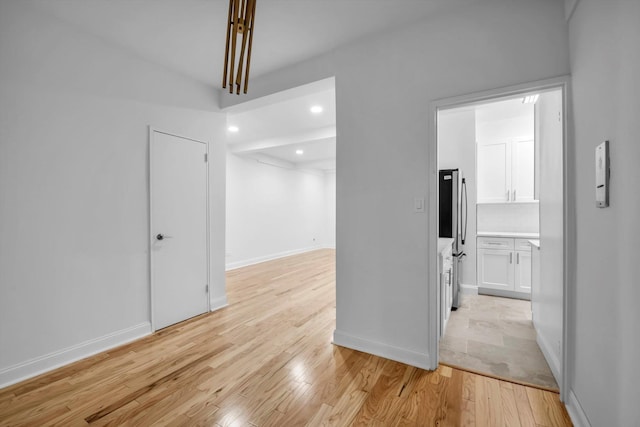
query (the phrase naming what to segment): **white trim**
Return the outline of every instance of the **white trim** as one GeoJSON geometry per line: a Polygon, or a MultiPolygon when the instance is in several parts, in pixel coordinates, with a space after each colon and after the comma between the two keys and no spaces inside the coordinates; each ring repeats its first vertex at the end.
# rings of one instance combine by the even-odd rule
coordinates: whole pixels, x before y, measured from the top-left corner
{"type": "MultiPolygon", "coordinates": [[[[209,169],[210,161],[210,156],[209,143],[205,141],[205,155],[206,187],[206,247],[207,287],[206,297],[207,301],[207,308],[208,312],[212,312],[211,297],[211,282],[212,284],[211,275],[211,231],[210,220],[211,216],[210,201],[210,173],[209,169]]],[[[226,294],[225,299],[226,301],[226,294]]]]}
{"type": "Polygon", "coordinates": [[[429,196],[428,235],[432,237],[427,243],[428,249],[428,271],[427,284],[428,288],[429,336],[428,350],[431,357],[432,369],[437,369],[439,353],[438,320],[438,304],[437,291],[438,287],[437,266],[438,202],[437,157],[437,114],[439,109],[447,109],[465,105],[477,104],[503,97],[516,97],[526,92],[558,89],[562,91],[564,109],[563,124],[563,156],[564,190],[563,211],[564,221],[563,246],[564,250],[563,259],[564,264],[563,269],[565,277],[563,293],[563,331],[562,375],[558,383],[560,390],[560,400],[565,401],[567,387],[570,382],[568,365],[568,360],[572,355],[568,333],[569,320],[567,291],[569,286],[573,286],[573,276],[569,270],[573,267],[574,233],[570,228],[569,213],[574,211],[574,204],[569,188],[573,188],[571,178],[573,171],[571,160],[567,154],[570,142],[569,135],[569,114],[568,107],[570,76],[561,76],[548,79],[480,92],[431,101],[428,115],[429,137],[427,141],[427,158],[429,182],[428,192],[429,196]]]}
{"type": "Polygon", "coordinates": [[[205,199],[206,207],[205,211],[206,219],[206,274],[208,290],[205,295],[207,306],[207,312],[211,312],[211,305],[210,296],[211,292],[210,243],[210,199],[209,194],[210,190],[209,183],[209,169],[210,159],[208,142],[199,140],[174,133],[162,130],[152,126],[148,126],[149,132],[149,156],[148,161],[149,179],[148,183],[149,195],[148,205],[149,221],[148,249],[149,257],[149,296],[150,320],[152,331],[156,331],[154,311],[154,285],[153,252],[152,247],[154,239],[152,203],[153,189],[152,185],[153,181],[153,159],[154,133],[164,134],[204,145],[207,159],[205,163],[205,178],[206,182],[205,199]]]}
{"type": "Polygon", "coordinates": [[[553,348],[549,342],[544,336],[537,332],[536,337],[536,341],[546,360],[557,382],[559,383],[561,382],[561,378],[560,361],[556,355],[553,351],[553,348]]]}
{"type": "Polygon", "coordinates": [[[226,264],[226,271],[228,271],[243,267],[260,263],[277,259],[285,257],[304,253],[324,248],[319,245],[315,246],[292,250],[260,256],[244,260],[237,261],[231,262],[226,264]]]}
{"type": "Polygon", "coordinates": [[[478,286],[476,285],[464,284],[460,284],[460,292],[463,294],[478,295],[478,286]]]}
{"type": "Polygon", "coordinates": [[[478,287],[478,295],[487,295],[501,297],[512,298],[530,301],[531,297],[531,293],[520,292],[507,290],[487,288],[488,287],[478,287]]]}
{"type": "Polygon", "coordinates": [[[575,217],[575,188],[574,179],[575,163],[574,156],[572,127],[568,122],[572,120],[571,101],[571,80],[567,76],[561,87],[562,92],[563,136],[562,170],[563,176],[563,287],[563,299],[562,306],[563,312],[561,362],[560,360],[561,378],[559,382],[560,394],[560,400],[564,402],[568,399],[569,388],[572,381],[570,375],[569,362],[574,360],[570,337],[570,331],[574,331],[572,324],[569,307],[571,302],[575,301],[575,297],[571,297],[571,290],[575,285],[576,234],[575,229],[576,220],[569,220],[575,217]]]}
{"type": "Polygon", "coordinates": [[[573,390],[568,391],[568,398],[565,406],[573,424],[576,427],[592,427],[588,419],[573,390]]]}
{"type": "Polygon", "coordinates": [[[333,335],[333,344],[340,346],[349,348],[371,354],[388,359],[396,361],[427,370],[430,369],[431,365],[428,354],[420,353],[361,338],[336,330],[333,335]]]}
{"type": "Polygon", "coordinates": [[[151,334],[151,325],[148,321],[140,324],[104,335],[61,350],[56,351],[0,370],[0,388],[8,386],[47,372],[60,367],[136,340],[151,334]]]}
{"type": "Polygon", "coordinates": [[[209,305],[210,309],[209,311],[212,312],[216,311],[225,307],[228,306],[227,296],[222,296],[211,300],[209,305]]]}

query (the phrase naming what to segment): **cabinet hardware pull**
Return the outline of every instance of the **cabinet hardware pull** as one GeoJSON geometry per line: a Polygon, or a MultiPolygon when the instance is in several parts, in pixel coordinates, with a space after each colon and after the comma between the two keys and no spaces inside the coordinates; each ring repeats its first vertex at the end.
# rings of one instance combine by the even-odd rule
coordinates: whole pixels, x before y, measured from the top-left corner
{"type": "Polygon", "coordinates": [[[508,190],[506,191],[507,201],[510,201],[510,192],[508,190]]]}
{"type": "Polygon", "coordinates": [[[516,191],[514,188],[513,193],[513,201],[516,201],[516,191]]]}
{"type": "Polygon", "coordinates": [[[511,252],[510,255],[510,264],[512,264],[513,252],[511,252]]]}
{"type": "Polygon", "coordinates": [[[517,264],[519,264],[519,253],[517,253],[517,264]]]}

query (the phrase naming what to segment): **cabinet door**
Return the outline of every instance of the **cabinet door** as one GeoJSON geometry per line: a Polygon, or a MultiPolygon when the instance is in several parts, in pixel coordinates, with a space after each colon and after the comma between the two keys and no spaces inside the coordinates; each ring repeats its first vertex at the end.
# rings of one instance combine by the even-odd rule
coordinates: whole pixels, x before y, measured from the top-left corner
{"type": "Polygon", "coordinates": [[[535,146],[533,140],[519,141],[512,141],[511,147],[512,155],[512,174],[511,189],[512,187],[511,201],[517,202],[520,201],[534,201],[534,185],[535,175],[534,171],[535,157],[535,146]]]}
{"type": "Polygon", "coordinates": [[[510,200],[511,159],[509,143],[503,142],[502,143],[482,144],[477,144],[477,198],[478,202],[506,202],[510,200]]]}
{"type": "Polygon", "coordinates": [[[516,251],[515,278],[515,291],[520,292],[531,293],[532,273],[532,264],[531,251],[516,251]]]}
{"type": "Polygon", "coordinates": [[[479,249],[477,257],[478,261],[477,270],[478,268],[478,286],[487,288],[514,291],[514,252],[505,250],[479,249]]]}

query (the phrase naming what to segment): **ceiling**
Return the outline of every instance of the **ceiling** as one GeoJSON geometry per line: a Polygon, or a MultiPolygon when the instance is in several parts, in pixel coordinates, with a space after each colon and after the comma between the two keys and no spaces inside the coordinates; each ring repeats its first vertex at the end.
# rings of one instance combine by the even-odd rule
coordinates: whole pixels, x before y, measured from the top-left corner
{"type": "Polygon", "coordinates": [[[524,116],[530,116],[533,112],[534,104],[530,103],[523,103],[523,97],[519,97],[514,99],[501,100],[480,105],[476,107],[476,119],[480,122],[490,122],[500,120],[511,119],[524,116]]]}
{"type": "MultiPolygon", "coordinates": [[[[33,4],[60,19],[115,45],[133,52],[153,62],[208,85],[219,88],[221,84],[228,10],[228,0],[30,0],[33,4]]],[[[462,3],[466,0],[330,0],[257,0],[255,35],[253,42],[251,69],[251,79],[329,51],[372,34],[401,27],[420,20],[435,11],[442,4],[462,3]]]]}
{"type": "Polygon", "coordinates": [[[335,170],[336,156],[336,135],[335,88],[314,91],[311,84],[310,90],[297,90],[295,95],[273,102],[260,101],[259,105],[254,107],[243,105],[238,112],[232,110],[227,113],[227,125],[238,127],[238,132],[227,132],[228,146],[229,151],[237,155],[252,157],[263,161],[267,159],[277,159],[280,165],[297,169],[335,170]],[[321,113],[310,112],[313,106],[323,107],[321,113]]]}
{"type": "MultiPolygon", "coordinates": [[[[228,0],[27,0],[37,7],[76,28],[179,74],[215,88],[221,88],[228,9],[228,0]]],[[[407,26],[435,13],[443,5],[465,4],[466,0],[257,0],[255,34],[252,48],[251,79],[324,53],[374,34],[407,26]]],[[[228,122],[239,127],[240,131],[229,135],[229,150],[239,155],[276,159],[288,167],[327,170],[335,169],[335,90],[323,88],[262,105],[244,107],[243,111],[228,110],[228,122]],[[324,106],[323,114],[310,114],[309,107],[316,104],[324,106]],[[305,151],[302,155],[296,154],[297,149],[305,151]]]]}
{"type": "Polygon", "coordinates": [[[533,95],[538,92],[530,92],[532,93],[521,94],[517,96],[512,96],[490,101],[484,101],[457,107],[440,110],[438,114],[442,116],[444,115],[453,114],[465,111],[476,111],[476,120],[479,122],[489,122],[527,116],[533,114],[534,103],[523,103],[523,100],[526,95],[533,95]]]}

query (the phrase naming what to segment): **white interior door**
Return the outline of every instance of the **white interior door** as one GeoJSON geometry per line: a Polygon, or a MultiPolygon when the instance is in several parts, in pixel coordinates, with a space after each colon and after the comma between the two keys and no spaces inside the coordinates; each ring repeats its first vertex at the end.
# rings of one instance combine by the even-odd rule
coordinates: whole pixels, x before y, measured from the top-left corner
{"type": "Polygon", "coordinates": [[[151,263],[152,317],[153,329],[157,330],[208,311],[208,295],[207,168],[206,159],[207,147],[205,143],[152,130],[150,156],[151,208],[151,263]]]}

